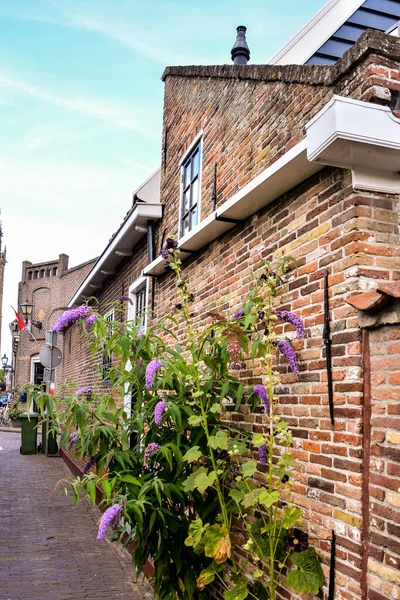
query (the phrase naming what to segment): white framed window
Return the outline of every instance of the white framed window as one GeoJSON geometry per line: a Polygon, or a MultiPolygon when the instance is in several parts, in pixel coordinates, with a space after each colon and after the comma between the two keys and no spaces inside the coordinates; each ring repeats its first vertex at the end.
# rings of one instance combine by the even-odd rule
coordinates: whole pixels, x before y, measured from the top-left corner
{"type": "Polygon", "coordinates": [[[144,277],[141,277],[134,281],[129,288],[129,297],[133,304],[129,304],[128,315],[128,319],[136,321],[139,325],[140,331],[145,331],[147,326],[147,316],[148,294],[148,278],[144,277]]]}
{"type": "MultiPolygon", "coordinates": [[[[102,367],[102,381],[110,381],[110,370],[112,363],[112,359],[104,350],[103,354],[102,367]]],[[[110,322],[114,321],[115,316],[114,314],[114,310],[110,310],[112,311],[107,312],[104,317],[106,321],[110,322]]],[[[109,327],[109,332],[107,336],[107,340],[111,337],[112,333],[111,327],[109,327]]]]}
{"type": "Polygon", "coordinates": [[[193,142],[180,163],[181,175],[180,211],[179,226],[179,237],[183,237],[192,230],[200,221],[201,187],[202,146],[202,133],[200,133],[193,142]]]}

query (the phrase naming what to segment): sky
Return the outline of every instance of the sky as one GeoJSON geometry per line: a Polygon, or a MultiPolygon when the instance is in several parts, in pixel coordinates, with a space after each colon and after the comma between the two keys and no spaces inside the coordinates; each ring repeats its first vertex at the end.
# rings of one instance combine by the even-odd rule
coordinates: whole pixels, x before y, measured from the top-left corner
{"type": "Polygon", "coordinates": [[[174,0],[0,0],[0,202],[3,231],[3,247],[7,246],[7,263],[5,273],[1,353],[11,357],[11,337],[7,325],[15,318],[10,305],[16,306],[18,283],[21,277],[22,261],[29,260],[34,263],[52,260],[62,253],[69,254],[71,267],[99,255],[131,206],[133,192],[159,165],[161,158],[161,140],[163,85],[160,78],[167,65],[228,64],[238,25],[246,25],[252,64],[263,64],[325,4],[324,0],[282,0],[278,2],[270,0],[174,0]]]}

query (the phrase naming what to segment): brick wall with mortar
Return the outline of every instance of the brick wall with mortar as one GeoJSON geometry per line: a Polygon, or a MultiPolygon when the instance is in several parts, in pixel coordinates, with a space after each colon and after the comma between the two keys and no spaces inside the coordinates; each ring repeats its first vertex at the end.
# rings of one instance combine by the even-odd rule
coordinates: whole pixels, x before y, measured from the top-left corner
{"type": "Polygon", "coordinates": [[[400,599],[400,417],[400,324],[378,328],[370,331],[371,397],[371,435],[369,516],[370,520],[370,538],[368,568],[369,592],[368,599],[373,600],[400,599]]]}
{"type": "MultiPolygon", "coordinates": [[[[21,330],[16,357],[15,372],[15,386],[19,387],[31,381],[32,358],[37,356],[45,344],[45,332],[52,327],[58,315],[62,313],[63,309],[68,303],[74,293],[94,264],[94,259],[72,268],[68,270],[68,256],[62,253],[57,260],[34,264],[28,261],[23,261],[21,279],[18,290],[18,312],[20,304],[27,300],[34,304],[31,320],[42,321],[42,330],[32,327],[33,338],[27,329],[21,330]]],[[[62,349],[62,338],[61,334],[57,345],[62,349]]],[[[60,377],[59,369],[56,369],[56,379],[60,377]]]]}
{"type": "MultiPolygon", "coordinates": [[[[372,287],[374,281],[400,277],[399,261],[398,196],[352,190],[350,173],[339,169],[326,168],[184,262],[184,275],[196,295],[194,310],[196,323],[204,326],[206,314],[212,306],[222,310],[238,308],[250,285],[249,276],[258,266],[261,258],[276,258],[289,253],[297,259],[297,270],[279,291],[279,303],[282,308],[297,310],[306,322],[307,338],[298,344],[301,372],[298,382],[281,361],[282,384],[279,390],[281,412],[293,427],[297,460],[295,501],[304,508],[308,530],[322,557],[326,574],[328,569],[331,530],[335,529],[337,536],[336,597],[340,600],[361,600],[362,523],[361,519],[363,386],[362,381],[362,343],[355,310],[345,303],[346,296],[355,290],[372,287]],[[325,268],[329,271],[331,305],[334,394],[336,423],[330,426],[323,341],[323,277],[325,268]]],[[[158,248],[163,232],[177,234],[178,225],[179,187],[179,161],[199,131],[203,131],[202,197],[201,219],[211,212],[212,178],[214,163],[218,163],[218,206],[304,137],[304,126],[334,93],[375,102],[393,100],[398,84],[396,61],[400,60],[399,41],[368,31],[335,67],[188,67],[168,68],[165,73],[164,131],[168,128],[166,153],[162,181],[162,201],[165,206],[164,220],[158,229],[158,248]]],[[[167,274],[155,282],[155,319],[159,318],[176,303],[173,275],[167,274]]],[[[79,379],[80,384],[94,383],[95,363],[88,363],[84,349],[63,365],[66,374],[85,373],[86,380],[79,379]]],[[[103,303],[121,294],[122,273],[138,266],[136,255],[109,283],[100,297],[103,303]]],[[[257,431],[262,427],[262,412],[251,413],[245,405],[240,413],[230,412],[229,418],[257,431]]],[[[247,365],[241,374],[249,386],[262,381],[260,368],[247,365]]],[[[75,349],[79,344],[73,327],[71,345],[75,349]]],[[[296,598],[283,589],[282,598],[296,598]]]]}

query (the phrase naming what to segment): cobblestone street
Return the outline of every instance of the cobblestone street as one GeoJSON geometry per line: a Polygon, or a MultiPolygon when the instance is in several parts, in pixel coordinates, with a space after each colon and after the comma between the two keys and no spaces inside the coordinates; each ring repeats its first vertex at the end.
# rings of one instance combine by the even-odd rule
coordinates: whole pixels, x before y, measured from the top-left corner
{"type": "Polygon", "coordinates": [[[74,506],[72,495],[48,498],[59,479],[71,476],[61,458],[47,457],[41,454],[24,456],[20,454],[20,437],[18,433],[0,431],[0,549],[1,557],[0,580],[0,600],[42,600],[46,598],[53,600],[108,599],[153,599],[150,585],[146,582],[136,583],[129,553],[108,541],[96,542],[97,526],[101,514],[97,507],[93,508],[88,501],[74,506]]]}

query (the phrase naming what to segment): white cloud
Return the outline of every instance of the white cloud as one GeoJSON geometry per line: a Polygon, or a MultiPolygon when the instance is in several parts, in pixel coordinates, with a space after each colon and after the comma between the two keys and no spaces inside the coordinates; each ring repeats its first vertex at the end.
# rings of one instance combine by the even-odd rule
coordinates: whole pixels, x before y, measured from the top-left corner
{"type": "Polygon", "coordinates": [[[122,106],[116,101],[105,101],[94,98],[87,98],[77,95],[70,97],[62,96],[30,83],[9,73],[0,71],[0,86],[18,93],[26,94],[44,101],[69,110],[105,121],[121,128],[137,131],[143,135],[152,139],[159,139],[151,130],[143,126],[139,117],[134,115],[135,111],[134,106],[122,106]]]}

